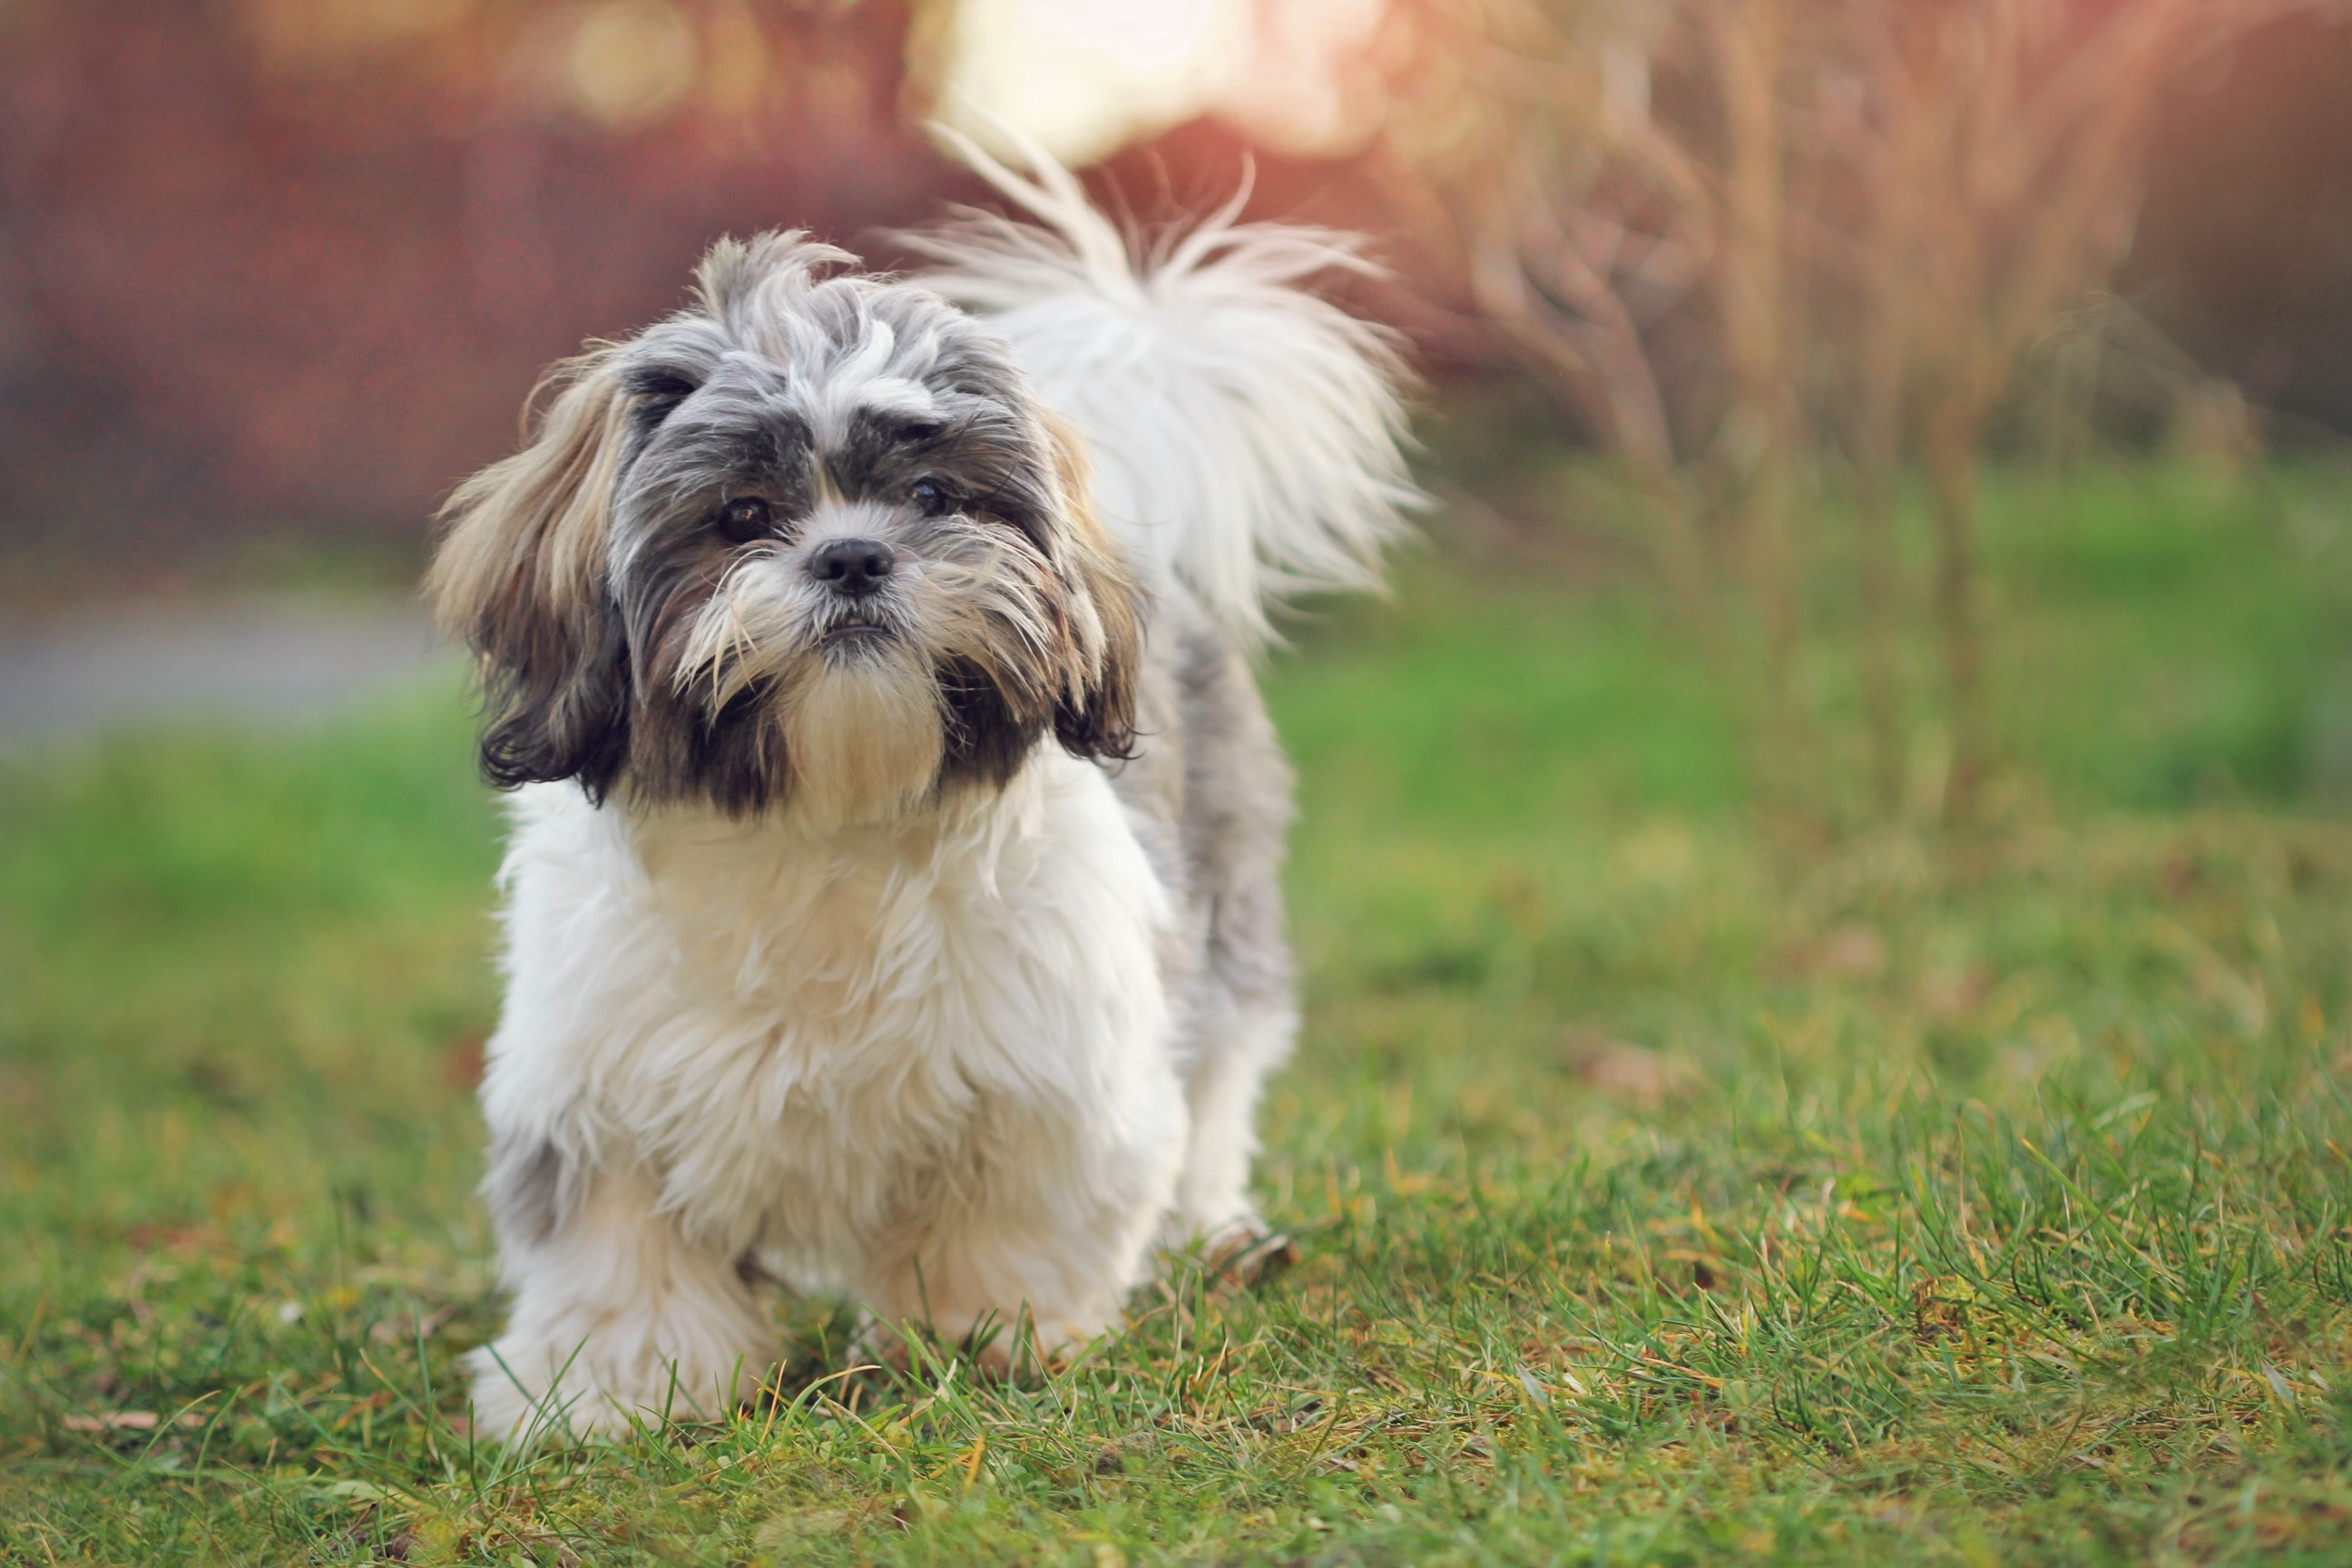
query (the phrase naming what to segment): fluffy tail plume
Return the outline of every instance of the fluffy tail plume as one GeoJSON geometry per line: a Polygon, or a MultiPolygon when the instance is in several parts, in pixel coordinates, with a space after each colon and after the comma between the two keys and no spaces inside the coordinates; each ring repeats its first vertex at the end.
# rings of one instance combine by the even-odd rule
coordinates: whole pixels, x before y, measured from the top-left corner
{"type": "Polygon", "coordinates": [[[976,172],[1040,221],[1034,226],[976,211],[904,242],[940,265],[920,280],[991,321],[1008,337],[1043,398],[1086,437],[1094,463],[1097,508],[1161,591],[1180,585],[1244,645],[1269,638],[1268,609],[1297,594],[1378,586],[1380,549],[1402,532],[1399,511],[1421,504],[1400,450],[1406,426],[1398,392],[1404,372],[1391,334],[1301,288],[1302,280],[1328,268],[1371,272],[1349,237],[1302,227],[1234,223],[1246,190],[1217,214],[1139,257],[1066,168],[1031,144],[1017,147],[1027,174],[1008,167],[963,137],[941,132],[976,172]]]}

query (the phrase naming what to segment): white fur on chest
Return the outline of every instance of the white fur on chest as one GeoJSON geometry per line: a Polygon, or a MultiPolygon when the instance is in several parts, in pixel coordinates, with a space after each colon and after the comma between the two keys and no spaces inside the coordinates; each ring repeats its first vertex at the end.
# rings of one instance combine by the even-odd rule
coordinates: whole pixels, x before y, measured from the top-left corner
{"type": "Polygon", "coordinates": [[[845,1284],[897,1230],[924,1223],[1004,1161],[1083,1172],[1090,1142],[1134,1141],[1138,1121],[1183,1114],[1156,945],[1171,920],[1169,900],[1102,773],[1046,751],[1006,791],[893,824],[824,834],[694,812],[638,816],[555,785],[523,792],[508,862],[509,1005],[491,1049],[484,1107],[494,1125],[541,1136],[583,1166],[642,1169],[684,1232],[730,1253],[751,1248],[785,1278],[808,1287],[845,1284]]]}

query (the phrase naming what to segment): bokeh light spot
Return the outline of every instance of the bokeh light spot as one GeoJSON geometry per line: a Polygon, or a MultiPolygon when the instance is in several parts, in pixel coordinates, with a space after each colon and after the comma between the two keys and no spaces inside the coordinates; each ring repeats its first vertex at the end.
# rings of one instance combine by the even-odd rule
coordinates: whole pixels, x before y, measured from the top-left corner
{"type": "Polygon", "coordinates": [[[1333,153],[1362,142],[1379,105],[1360,78],[1389,7],[1384,0],[959,0],[943,55],[939,110],[943,117],[987,142],[1005,124],[1073,164],[1091,162],[1127,143],[1202,115],[1216,115],[1263,144],[1290,153],[1333,153]]]}
{"type": "Polygon", "coordinates": [[[565,79],[575,106],[587,116],[614,129],[631,129],[656,121],[676,109],[696,84],[699,53],[695,29],[678,7],[663,0],[604,0],[583,9],[573,26],[565,58],[565,79]]]}

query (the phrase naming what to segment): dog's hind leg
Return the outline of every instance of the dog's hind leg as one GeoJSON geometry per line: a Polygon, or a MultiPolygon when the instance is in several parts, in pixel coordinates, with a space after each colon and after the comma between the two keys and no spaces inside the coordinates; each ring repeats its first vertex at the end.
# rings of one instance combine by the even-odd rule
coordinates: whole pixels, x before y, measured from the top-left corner
{"type": "Polygon", "coordinates": [[[1249,1245],[1265,1233],[1247,1188],[1257,1145],[1255,1122],[1263,1081],[1289,1053],[1297,1024],[1292,963],[1286,933],[1280,873],[1291,806],[1291,777],[1245,660],[1211,636],[1197,632],[1186,643],[1178,679],[1185,772],[1181,826],[1187,888],[1202,949],[1186,1026],[1191,1036],[1186,1089],[1192,1125],[1186,1160],[1162,1239],[1174,1247],[1201,1242],[1213,1257],[1249,1245]]]}
{"type": "Polygon", "coordinates": [[[1187,1094],[1192,1118],[1191,1136],[1167,1241],[1177,1247],[1199,1242],[1210,1257],[1224,1255],[1256,1240],[1265,1233],[1247,1188],[1256,1149],[1255,1113],[1265,1076],[1288,1053],[1295,1026],[1288,1008],[1265,1007],[1228,1018],[1213,1044],[1194,1065],[1187,1094]]]}

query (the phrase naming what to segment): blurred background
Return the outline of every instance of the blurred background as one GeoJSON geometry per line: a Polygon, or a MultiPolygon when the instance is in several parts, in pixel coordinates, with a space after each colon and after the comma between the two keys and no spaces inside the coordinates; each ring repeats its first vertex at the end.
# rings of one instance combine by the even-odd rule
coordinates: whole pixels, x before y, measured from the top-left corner
{"type": "MultiPolygon", "coordinates": [[[[1210,206],[1249,181],[1251,214],[1363,229],[1392,276],[1351,296],[1411,338],[1422,369],[1441,535],[1647,592],[1700,642],[1757,735],[1749,773],[1792,801],[1823,798],[1803,759],[1845,751],[1864,815],[1898,809],[1927,747],[1940,810],[1966,816],[1998,751],[1979,468],[2160,458],[2221,470],[2328,450],[2352,409],[2352,29],[2320,0],[0,0],[0,602],[23,628],[92,599],[414,574],[436,505],[460,475],[505,450],[537,372],[589,336],[625,333],[677,304],[691,260],[718,234],[797,225],[889,263],[887,230],[983,194],[926,139],[923,121],[1015,124],[1076,165],[1146,226],[1210,206]],[[1818,631],[1853,643],[1843,673],[1807,665],[1818,631]]],[[[56,728],[160,661],[104,637],[0,643],[1,722],[56,728]]],[[[305,685],[304,621],[248,605],[268,636],[163,662],[272,706],[349,679],[332,654],[305,685]]],[[[359,613],[365,648],[407,648],[406,623],[359,613]]]]}
{"type": "MultiPolygon", "coordinates": [[[[1362,226],[1405,285],[1376,305],[1415,337],[1440,396],[1468,378],[1555,384],[1604,316],[1584,315],[1562,264],[1622,295],[1654,364],[1655,397],[1692,447],[1748,353],[1731,297],[1816,318],[1853,306],[1854,257],[1894,218],[1877,195],[1984,207],[1917,218],[1975,226],[2000,271],[2051,239],[2092,247],[2030,302],[2033,337],[2104,289],[2146,320],[2131,348],[2158,340],[2304,432],[2352,419],[2352,34],[2320,8],[2260,0],[1872,3],[1868,0],[6,0],[0,7],[0,545],[10,553],[201,552],[264,532],[412,541],[453,479],[503,449],[537,368],[590,335],[625,331],[674,305],[691,259],[715,235],[786,224],[856,247],[977,192],[930,149],[919,122],[981,105],[1103,176],[1144,217],[1223,197],[1257,161],[1253,212],[1362,226]],[[2014,103],[1977,100],[1975,85],[2011,70],[2014,103]],[[2116,163],[2070,188],[2080,157],[2116,163]]],[[[1559,442],[1622,445],[1579,392],[1548,423],[1559,442]]],[[[1852,347],[1858,322],[1789,322],[1789,354],[1852,347]]]]}

